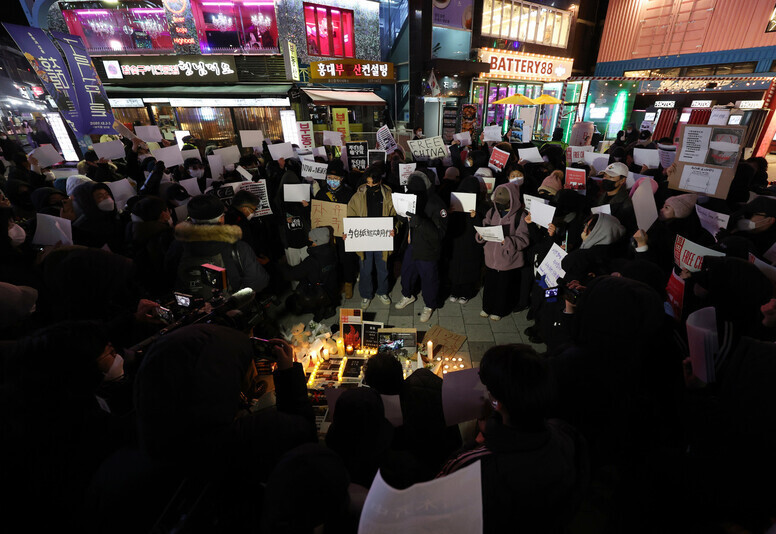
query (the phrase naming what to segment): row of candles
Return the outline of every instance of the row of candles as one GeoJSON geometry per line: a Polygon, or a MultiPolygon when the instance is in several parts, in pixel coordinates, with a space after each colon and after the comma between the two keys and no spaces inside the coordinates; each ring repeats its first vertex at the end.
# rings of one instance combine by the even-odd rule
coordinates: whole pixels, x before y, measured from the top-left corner
{"type": "MultiPolygon", "coordinates": [[[[332,353],[327,349],[323,349],[321,352],[321,356],[324,360],[328,360],[332,354],[342,354],[350,356],[356,355],[357,356],[370,356],[374,355],[378,352],[376,348],[362,348],[356,349],[351,345],[344,346],[344,342],[341,338],[336,340],[337,348],[336,352],[332,353]]],[[[433,341],[427,341],[427,355],[430,359],[433,355],[433,341]]],[[[318,355],[315,351],[311,355],[315,361],[318,355]]]]}

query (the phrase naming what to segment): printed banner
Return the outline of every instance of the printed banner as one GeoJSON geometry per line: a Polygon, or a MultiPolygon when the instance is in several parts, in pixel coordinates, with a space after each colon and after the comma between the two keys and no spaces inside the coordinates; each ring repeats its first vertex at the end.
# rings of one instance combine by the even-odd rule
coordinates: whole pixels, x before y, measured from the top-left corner
{"type": "Polygon", "coordinates": [[[324,201],[313,199],[311,202],[311,224],[312,228],[327,226],[333,227],[333,236],[340,238],[344,232],[343,220],[347,214],[347,204],[324,201]]]}
{"type": "Polygon", "coordinates": [[[584,196],[586,189],[586,171],[583,169],[578,169],[566,166],[565,189],[570,189],[578,192],[584,196]]]}
{"type": "Polygon", "coordinates": [[[394,152],[398,147],[396,141],[387,125],[385,125],[378,129],[376,136],[379,144],[380,144],[380,148],[386,152],[386,154],[390,154],[394,152]]]}
{"type": "Polygon", "coordinates": [[[345,240],[345,248],[346,252],[384,251],[393,251],[393,217],[347,217],[343,219],[344,233],[347,236],[345,240]]]}
{"type": "Polygon", "coordinates": [[[489,167],[496,171],[502,171],[508,162],[510,157],[510,153],[494,147],[488,162],[488,167],[489,167]]]}
{"type": "Polygon", "coordinates": [[[347,108],[332,108],[332,128],[336,131],[342,133],[344,142],[350,141],[350,133],[348,113],[347,108]]]}
{"type": "Polygon", "coordinates": [[[697,272],[701,270],[704,256],[708,256],[725,257],[724,253],[712,250],[697,244],[677,234],[674,249],[674,257],[676,265],[691,272],[697,272]]]}
{"type": "Polygon", "coordinates": [[[567,165],[572,163],[583,162],[585,161],[585,152],[593,152],[593,148],[590,144],[585,146],[569,146],[566,151],[567,165]]]}

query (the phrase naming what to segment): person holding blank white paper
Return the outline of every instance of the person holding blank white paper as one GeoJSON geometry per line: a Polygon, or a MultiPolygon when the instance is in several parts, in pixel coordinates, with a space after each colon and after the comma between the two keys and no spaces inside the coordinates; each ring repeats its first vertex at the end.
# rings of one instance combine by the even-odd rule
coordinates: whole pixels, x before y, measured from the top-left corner
{"type": "MultiPolygon", "coordinates": [[[[275,201],[279,214],[284,215],[285,221],[284,228],[281,234],[281,239],[284,245],[288,266],[297,266],[308,256],[307,247],[309,243],[308,234],[310,230],[310,203],[306,201],[296,202],[287,202],[284,196],[284,184],[307,184],[301,177],[301,162],[296,158],[283,159],[283,166],[284,172],[280,181],[275,201]]],[[[297,282],[293,282],[291,286],[296,287],[297,282]]]]}

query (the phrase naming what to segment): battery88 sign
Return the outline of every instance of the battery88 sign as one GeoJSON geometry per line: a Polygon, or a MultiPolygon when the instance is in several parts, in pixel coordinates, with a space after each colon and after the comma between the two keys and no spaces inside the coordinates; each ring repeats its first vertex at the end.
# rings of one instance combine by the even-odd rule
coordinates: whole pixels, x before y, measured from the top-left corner
{"type": "Polygon", "coordinates": [[[512,52],[487,48],[481,48],[480,53],[480,60],[490,65],[490,71],[481,75],[486,78],[533,80],[550,81],[561,81],[570,78],[573,65],[573,58],[566,58],[533,54],[512,52]]]}

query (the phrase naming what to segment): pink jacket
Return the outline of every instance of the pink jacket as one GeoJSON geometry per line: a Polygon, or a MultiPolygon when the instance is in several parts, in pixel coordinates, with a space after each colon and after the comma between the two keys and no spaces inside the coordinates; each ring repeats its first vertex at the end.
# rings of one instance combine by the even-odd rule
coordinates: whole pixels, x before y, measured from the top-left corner
{"type": "Polygon", "coordinates": [[[494,206],[487,213],[483,221],[483,226],[502,226],[504,234],[504,243],[485,242],[478,233],[475,237],[479,243],[484,243],[484,257],[486,266],[494,270],[503,271],[519,268],[524,265],[524,255],[523,250],[529,246],[529,236],[528,227],[525,221],[525,212],[521,211],[520,192],[518,183],[512,182],[500,185],[495,189],[507,188],[510,196],[510,207],[507,213],[502,218],[494,206]]]}

